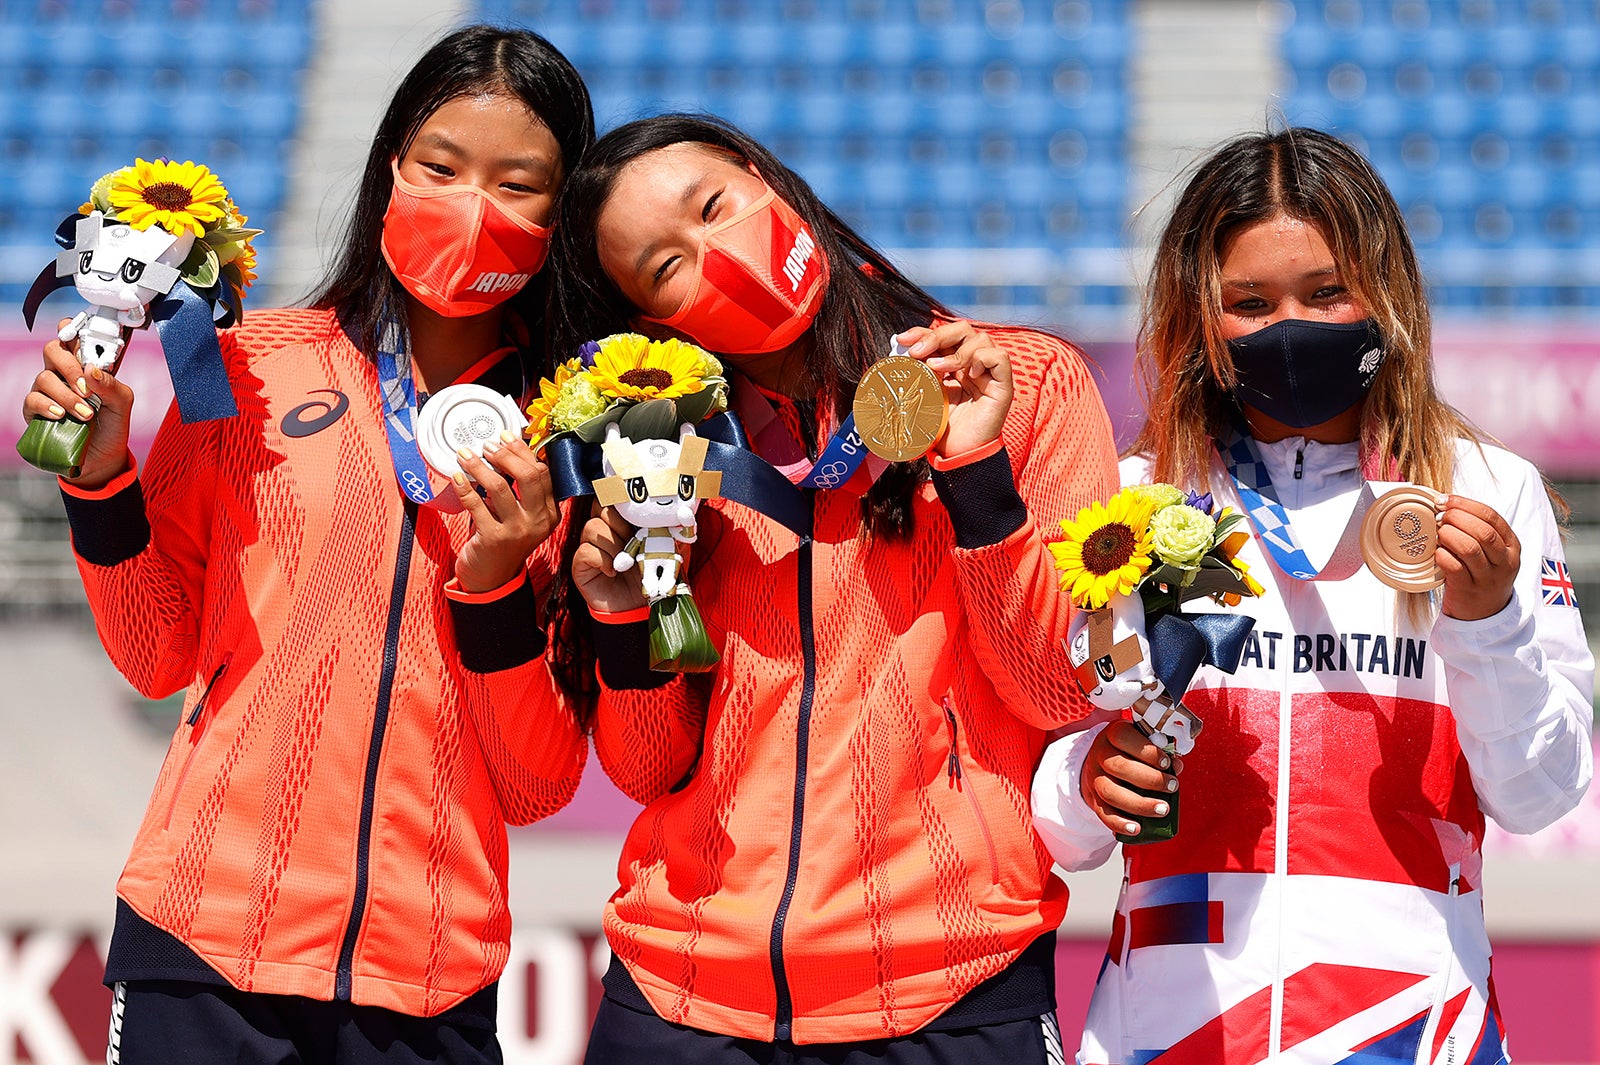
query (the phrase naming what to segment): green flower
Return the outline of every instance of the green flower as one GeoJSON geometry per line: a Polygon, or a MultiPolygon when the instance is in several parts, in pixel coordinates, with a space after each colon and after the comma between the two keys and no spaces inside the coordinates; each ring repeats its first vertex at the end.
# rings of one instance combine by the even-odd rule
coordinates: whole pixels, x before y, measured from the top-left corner
{"type": "Polygon", "coordinates": [[[1168,505],[1157,511],[1150,521],[1153,552],[1165,563],[1184,570],[1197,568],[1214,543],[1215,521],[1195,508],[1184,505],[1168,505]]]}
{"type": "Polygon", "coordinates": [[[549,431],[554,432],[572,431],[585,422],[605,412],[611,402],[594,384],[585,373],[571,377],[563,383],[560,394],[552,405],[549,418],[549,431]]]}
{"type": "Polygon", "coordinates": [[[1153,511],[1159,511],[1185,501],[1185,493],[1168,483],[1153,483],[1152,484],[1137,486],[1136,490],[1153,511]]]}
{"type": "Polygon", "coordinates": [[[700,357],[699,375],[702,379],[711,378],[721,378],[723,374],[723,368],[720,362],[711,354],[702,349],[699,353],[700,357]]]}

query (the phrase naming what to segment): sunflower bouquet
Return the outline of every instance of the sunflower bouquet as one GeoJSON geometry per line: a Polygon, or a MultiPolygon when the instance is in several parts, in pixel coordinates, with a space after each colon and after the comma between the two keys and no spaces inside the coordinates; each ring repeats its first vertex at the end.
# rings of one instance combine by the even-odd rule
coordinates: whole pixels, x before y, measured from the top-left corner
{"type": "Polygon", "coordinates": [[[676,339],[654,340],[632,333],[615,335],[584,345],[578,355],[557,367],[554,379],[541,379],[539,396],[526,408],[530,421],[527,433],[536,450],[576,452],[585,447],[598,451],[599,469],[586,486],[601,504],[612,507],[635,526],[635,535],[612,560],[617,571],[636,568],[650,608],[650,667],[666,672],[709,671],[720,659],[681,573],[684,562],[680,547],[696,540],[695,513],[701,500],[720,494],[721,472],[705,469],[707,440],[695,432],[696,424],[727,407],[727,386],[720,363],[703,349],[676,339]]]}
{"type": "MultiPolygon", "coordinates": [[[[219,179],[206,166],[197,163],[137,160],[94,181],[87,200],[57,228],[56,241],[63,251],[38,275],[23,304],[24,319],[31,330],[40,303],[50,292],[72,284],[89,305],[57,333],[62,343],[77,340],[79,361],[87,368],[114,372],[122,356],[129,331],[157,324],[183,421],[194,422],[236,414],[214,328],[241,320],[243,295],[256,277],[253,238],[262,231],[250,228],[219,179]]],[[[33,420],[17,448],[30,463],[49,472],[76,476],[89,431],[85,422],[33,420]]]]}
{"type": "MultiPolygon", "coordinates": [[[[1181,701],[1195,670],[1203,663],[1233,672],[1254,621],[1247,616],[1218,613],[1185,614],[1183,605],[1204,597],[1224,606],[1236,606],[1246,597],[1264,594],[1237,553],[1248,540],[1243,516],[1224,507],[1218,513],[1209,494],[1186,493],[1167,483],[1126,487],[1104,503],[1096,502],[1061,524],[1065,539],[1049,545],[1060,573],[1060,585],[1079,609],[1069,630],[1068,651],[1078,683],[1092,704],[1102,709],[1131,712],[1133,723],[1168,753],[1189,754],[1202,723],[1181,701]]],[[[1178,795],[1133,790],[1168,801],[1170,813],[1160,818],[1135,817],[1142,827],[1137,835],[1117,835],[1126,844],[1170,839],[1177,831],[1178,795]]]]}

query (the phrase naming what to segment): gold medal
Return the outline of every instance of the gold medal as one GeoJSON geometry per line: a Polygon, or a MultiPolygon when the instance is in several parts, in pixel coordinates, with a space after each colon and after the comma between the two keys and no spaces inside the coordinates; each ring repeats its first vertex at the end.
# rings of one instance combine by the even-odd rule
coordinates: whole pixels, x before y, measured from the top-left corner
{"type": "Polygon", "coordinates": [[[853,411],[857,430],[866,446],[873,454],[892,462],[909,462],[920,458],[929,452],[944,432],[948,415],[947,404],[939,378],[921,361],[903,355],[893,355],[875,362],[862,377],[854,396],[853,411]]]}
{"type": "Polygon", "coordinates": [[[1363,519],[1360,536],[1361,552],[1368,568],[1381,582],[1401,592],[1425,592],[1443,584],[1443,576],[1435,564],[1435,553],[1438,543],[1437,511],[1443,502],[1435,491],[1422,486],[1408,485],[1393,489],[1375,500],[1363,519]]]}

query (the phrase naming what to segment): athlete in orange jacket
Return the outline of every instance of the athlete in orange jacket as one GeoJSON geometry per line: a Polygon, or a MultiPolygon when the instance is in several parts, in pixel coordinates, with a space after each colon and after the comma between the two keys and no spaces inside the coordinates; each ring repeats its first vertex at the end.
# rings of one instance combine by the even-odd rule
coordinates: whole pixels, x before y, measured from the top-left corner
{"type": "Polygon", "coordinates": [[[594,136],[588,98],[576,71],[543,39],[524,31],[474,25],[442,37],[403,80],[374,138],[342,258],[310,310],[258,311],[219,338],[238,415],[186,425],[171,411],[140,470],[126,450],[130,389],[98,371],[83,377],[73,354],[54,342],[25,410],[49,418],[101,398],[80,477],[62,485],[78,561],[103,644],[133,686],[153,697],[187,689],[182,717],[122,877],[106,975],[115,990],[109,1061],[138,1065],[176,1061],[497,1061],[494,987],[509,954],[506,822],[526,823],[554,812],[573,795],[588,743],[548,672],[530,572],[548,584],[558,515],[546,470],[513,434],[462,457],[453,478],[427,466],[413,440],[429,392],[472,380],[517,397],[527,389],[514,337],[540,331],[546,279],[518,287],[541,269],[560,180],[594,136]]]}
{"type": "MultiPolygon", "coordinates": [[[[651,1054],[661,1064],[763,1053],[745,1043],[785,1042],[798,1062],[813,1045],[889,1040],[886,1060],[1043,1060],[1053,1026],[1053,936],[1067,897],[1030,825],[1028,786],[1050,728],[1085,714],[1063,647],[1070,610],[1044,542],[1057,520],[1115,489],[1115,455],[1105,411],[1079,353],[1046,333],[957,322],[821,209],[810,190],[758,144],[718,123],[672,116],[627,125],[601,138],[569,183],[558,229],[558,285],[600,273],[643,316],[705,342],[758,388],[735,387],[734,408],[767,458],[786,442],[816,457],[861,373],[897,332],[947,383],[951,425],[932,458],[932,483],[910,464],[858,469],[839,487],[806,490],[811,532],[802,536],[748,507],[719,500],[703,505],[688,580],[722,658],[714,672],[651,680],[636,587],[609,565],[627,532],[595,517],[574,560],[574,578],[595,614],[602,689],[594,734],[597,755],[620,788],[647,805],[626,840],[604,926],[617,960],[588,1050],[593,1065],[651,1054]],[[590,232],[599,257],[585,261],[580,244],[590,232]],[[909,518],[884,520],[885,508],[904,503],[909,518]],[[904,327],[939,316],[936,329],[904,327]]],[[[603,333],[604,317],[568,329],[603,333]]]]}
{"type": "MultiPolygon", "coordinates": [[[[116,666],[142,694],[156,698],[187,688],[184,711],[118,888],[124,927],[141,922],[172,936],[241,990],[367,1003],[426,1017],[455,1004],[499,976],[508,949],[505,822],[528,823],[561,808],[576,788],[587,746],[571,714],[554,699],[526,579],[496,597],[443,591],[472,522],[407,503],[395,487],[375,373],[328,311],[270,311],[220,335],[240,407],[237,418],[184,425],[171,413],[145,465],[90,493],[63,482],[79,565],[103,643],[116,666]]],[[[519,379],[514,353],[506,349],[481,377],[513,392],[519,379]]]]}

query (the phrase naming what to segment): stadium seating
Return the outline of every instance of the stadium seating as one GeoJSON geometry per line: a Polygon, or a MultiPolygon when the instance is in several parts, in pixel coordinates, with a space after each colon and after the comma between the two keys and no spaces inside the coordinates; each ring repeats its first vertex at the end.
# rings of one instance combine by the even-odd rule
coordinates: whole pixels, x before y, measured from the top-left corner
{"type": "Polygon", "coordinates": [[[59,220],[78,206],[95,178],[138,157],[192,159],[213,167],[252,222],[268,230],[258,242],[261,255],[269,255],[274,218],[286,199],[290,149],[300,115],[300,84],[312,41],[309,0],[120,0],[0,3],[0,161],[11,176],[0,210],[0,296],[13,306],[20,301],[28,280],[55,252],[49,240],[59,220]]]}
{"type": "Polygon", "coordinates": [[[1600,245],[1600,8],[1587,0],[1293,0],[1281,50],[1291,80],[1284,107],[1288,121],[1329,129],[1366,151],[1406,211],[1433,287],[1434,302],[1442,308],[1578,306],[1591,299],[1600,286],[1592,258],[1579,252],[1600,245]]]}
{"type": "MultiPolygon", "coordinates": [[[[826,202],[882,248],[916,249],[1121,247],[1128,208],[1126,67],[1131,44],[1126,0],[1029,3],[923,0],[480,0],[477,17],[529,27],[546,36],[578,65],[591,89],[601,130],[634,117],[673,109],[703,110],[728,118],[770,147],[804,176],[826,202]]],[[[934,288],[948,301],[970,305],[975,291],[934,288]]]]}

